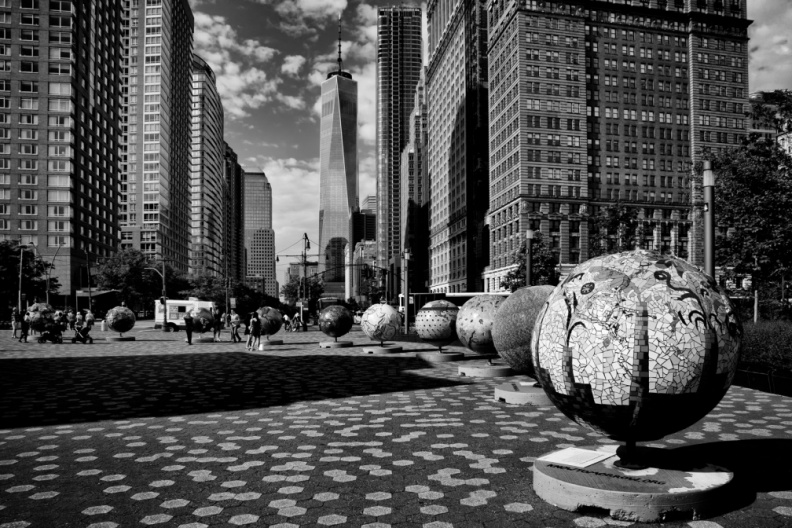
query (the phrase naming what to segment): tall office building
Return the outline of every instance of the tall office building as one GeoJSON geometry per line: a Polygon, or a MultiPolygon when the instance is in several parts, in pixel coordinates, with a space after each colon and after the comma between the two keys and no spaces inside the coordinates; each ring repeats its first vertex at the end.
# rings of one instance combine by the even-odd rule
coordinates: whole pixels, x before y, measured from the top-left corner
{"type": "Polygon", "coordinates": [[[422,62],[421,9],[417,7],[395,6],[378,9],[377,108],[377,228],[378,266],[389,269],[392,257],[398,259],[402,248],[400,238],[401,216],[400,184],[401,174],[400,167],[401,155],[409,136],[409,117],[413,107],[415,90],[420,78],[422,62]]]}
{"type": "Polygon", "coordinates": [[[0,16],[0,240],[15,240],[34,246],[43,259],[54,264],[52,275],[61,285],[61,296],[50,296],[53,304],[63,307],[88,278],[84,264],[112,254],[118,247],[118,169],[121,55],[123,29],[120,2],[15,0],[2,2],[0,16]]]}
{"type": "Polygon", "coordinates": [[[246,275],[245,271],[246,261],[243,229],[244,228],[245,214],[243,193],[244,187],[244,172],[239,163],[237,155],[229,145],[224,142],[225,187],[227,194],[227,199],[225,205],[225,238],[224,251],[227,262],[227,275],[231,281],[238,282],[244,280],[246,275]]]}
{"type": "Polygon", "coordinates": [[[165,259],[175,268],[186,272],[188,268],[190,225],[191,148],[190,120],[193,54],[193,15],[187,0],[134,0],[125,4],[125,15],[129,33],[124,35],[124,50],[126,54],[126,67],[122,78],[125,103],[122,116],[121,177],[119,203],[122,246],[137,248],[152,258],[165,259]]]}
{"type": "Polygon", "coordinates": [[[377,207],[377,199],[375,195],[369,195],[361,201],[361,205],[360,207],[361,211],[369,210],[376,213],[377,207]]]}
{"type": "Polygon", "coordinates": [[[227,221],[229,195],[224,161],[226,144],[223,139],[224,123],[223,107],[216,86],[215,74],[206,62],[197,55],[193,55],[191,142],[191,218],[189,264],[188,272],[193,275],[207,274],[218,277],[226,277],[228,261],[226,249],[227,221]]]}
{"type": "Polygon", "coordinates": [[[325,291],[332,294],[342,291],[346,273],[345,247],[352,242],[352,213],[357,209],[358,194],[357,119],[357,82],[353,80],[351,74],[342,70],[341,42],[339,37],[338,70],[329,73],[321,86],[322,113],[320,128],[320,160],[319,261],[320,271],[324,271],[325,291]]]}
{"type": "Polygon", "coordinates": [[[606,206],[619,202],[637,209],[642,226],[641,246],[671,252],[702,264],[702,238],[699,233],[702,209],[701,176],[693,170],[706,153],[738,143],[747,130],[744,112],[748,98],[746,0],[725,2],[708,0],[648,0],[632,5],[600,2],[594,10],[588,1],[512,2],[493,0],[488,4],[490,85],[490,210],[491,249],[490,264],[485,275],[487,291],[498,291],[529,228],[541,233],[563,268],[588,259],[588,220],[606,206]]]}
{"type": "Polygon", "coordinates": [[[434,0],[428,3],[429,49],[429,63],[427,73],[428,126],[428,160],[431,177],[429,214],[431,274],[430,291],[438,292],[483,291],[482,274],[487,263],[488,246],[485,224],[488,196],[487,124],[487,29],[484,0],[434,0]]]}
{"type": "Polygon", "coordinates": [[[270,296],[277,297],[278,293],[275,273],[275,236],[272,227],[272,188],[264,172],[245,172],[244,179],[244,242],[246,254],[246,281],[250,284],[263,282],[263,290],[270,296]]]}

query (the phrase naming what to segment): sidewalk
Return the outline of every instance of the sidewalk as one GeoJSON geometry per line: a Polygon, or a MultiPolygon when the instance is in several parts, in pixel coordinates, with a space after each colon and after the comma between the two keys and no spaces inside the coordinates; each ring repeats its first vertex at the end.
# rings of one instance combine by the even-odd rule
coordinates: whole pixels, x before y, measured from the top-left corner
{"type": "MultiPolygon", "coordinates": [[[[553,407],[513,406],[493,401],[494,386],[507,378],[477,379],[457,376],[457,364],[429,365],[413,357],[415,350],[431,350],[426,344],[406,343],[407,352],[385,356],[363,355],[360,346],[372,344],[359,330],[344,338],[356,342],[356,348],[321,350],[317,343],[328,338],[319,332],[279,334],[286,344],[271,351],[250,353],[229,342],[185,345],[183,332],[168,334],[135,328],[136,342],[104,343],[102,332],[95,332],[96,345],[20,344],[10,339],[10,331],[0,331],[0,528],[80,526],[95,528],[157,525],[179,527],[248,526],[491,527],[586,527],[631,525],[596,513],[575,513],[558,510],[538,498],[531,489],[533,459],[559,447],[614,443],[568,420],[553,407]]],[[[702,528],[792,527],[792,399],[733,387],[718,407],[696,425],[653,445],[672,449],[706,443],[732,463],[743,490],[742,501],[724,505],[724,514],[700,522],[680,521],[662,525],[702,528]]]]}

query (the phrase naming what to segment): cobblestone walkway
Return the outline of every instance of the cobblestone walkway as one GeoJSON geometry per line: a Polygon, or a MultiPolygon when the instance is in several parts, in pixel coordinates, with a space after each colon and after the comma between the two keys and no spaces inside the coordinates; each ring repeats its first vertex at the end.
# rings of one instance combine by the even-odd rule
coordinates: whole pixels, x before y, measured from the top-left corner
{"type": "MultiPolygon", "coordinates": [[[[407,352],[385,356],[364,355],[359,347],[371,344],[360,331],[349,334],[355,348],[328,350],[317,347],[326,336],[316,332],[287,334],[282,348],[252,353],[228,342],[185,345],[182,335],[136,330],[136,342],[86,345],[19,344],[0,331],[0,528],[106,527],[155,525],[196,528],[212,526],[339,526],[456,528],[486,526],[587,527],[632,525],[597,513],[570,513],[550,506],[533,494],[531,468],[535,458],[555,448],[612,442],[569,421],[553,407],[512,406],[493,401],[494,386],[506,380],[458,377],[456,364],[429,365],[413,357],[415,351],[431,347],[406,342],[407,352]]],[[[651,446],[703,451],[712,459],[735,470],[742,494],[731,504],[723,505],[723,515],[706,520],[670,522],[664,525],[708,528],[792,526],[792,399],[733,387],[720,405],[698,424],[651,446]]]]}

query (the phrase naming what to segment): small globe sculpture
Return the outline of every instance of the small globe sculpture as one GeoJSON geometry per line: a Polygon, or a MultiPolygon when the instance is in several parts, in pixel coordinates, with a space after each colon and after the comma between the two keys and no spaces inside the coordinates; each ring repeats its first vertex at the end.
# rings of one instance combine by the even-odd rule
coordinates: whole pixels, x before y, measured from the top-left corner
{"type": "Polygon", "coordinates": [[[388,340],[392,340],[401,335],[401,318],[397,310],[388,304],[381,303],[379,304],[374,304],[365,311],[361,319],[361,329],[371,340],[378,341],[382,344],[388,340]]]}
{"type": "Polygon", "coordinates": [[[53,324],[54,312],[53,308],[49,304],[43,303],[36,303],[27,308],[30,315],[30,328],[38,332],[42,332],[51,328],[53,324]]]}
{"type": "Polygon", "coordinates": [[[522,372],[534,377],[534,370],[531,358],[531,339],[537,317],[555,287],[547,285],[541,285],[519,288],[503,301],[498,309],[492,329],[492,337],[493,343],[498,353],[509,365],[515,371],[522,372]]]}
{"type": "Polygon", "coordinates": [[[437,347],[440,352],[442,352],[442,348],[451,344],[457,339],[456,326],[459,308],[451,302],[443,300],[437,300],[426,303],[416,314],[415,326],[418,337],[423,341],[437,347]]]}
{"type": "Polygon", "coordinates": [[[337,342],[337,338],[345,335],[351,330],[353,323],[353,317],[350,311],[345,307],[338,305],[333,305],[326,308],[321,311],[318,319],[319,329],[328,336],[334,338],[337,342]]]}
{"type": "Polygon", "coordinates": [[[615,440],[628,443],[618,453],[624,463],[635,453],[635,442],[656,440],[694,424],[716,406],[732,383],[739,357],[742,329],[728,297],[711,278],[697,268],[678,258],[649,251],[637,250],[592,259],[580,265],[554,290],[537,320],[532,340],[533,363],[542,386],[550,400],[569,418],[615,440]]]}
{"type": "Polygon", "coordinates": [[[202,334],[212,329],[214,322],[213,314],[207,308],[197,308],[192,311],[191,314],[193,318],[193,327],[195,332],[202,334]]]}
{"type": "Polygon", "coordinates": [[[136,320],[134,313],[128,307],[117,306],[108,311],[105,318],[106,323],[109,330],[121,334],[128,332],[134,327],[136,320]]]}
{"type": "Polygon", "coordinates": [[[283,324],[283,318],[281,312],[274,308],[265,306],[258,309],[257,311],[261,324],[261,333],[265,335],[268,340],[270,335],[273,335],[279,331],[283,324]]]}
{"type": "Polygon", "coordinates": [[[487,354],[493,354],[497,352],[493,344],[491,331],[496,313],[504,298],[498,295],[480,295],[470,299],[460,308],[456,323],[456,329],[457,335],[463,345],[475,352],[487,354]]]}

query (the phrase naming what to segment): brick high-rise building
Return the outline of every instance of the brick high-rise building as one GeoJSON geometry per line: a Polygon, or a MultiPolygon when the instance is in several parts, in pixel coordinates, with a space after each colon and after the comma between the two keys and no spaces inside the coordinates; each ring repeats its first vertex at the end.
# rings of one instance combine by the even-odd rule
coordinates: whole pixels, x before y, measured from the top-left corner
{"type": "Polygon", "coordinates": [[[53,262],[52,277],[59,279],[60,296],[51,296],[50,301],[58,307],[73,303],[74,292],[87,282],[86,263],[94,264],[98,258],[109,256],[117,249],[119,237],[118,210],[119,158],[122,45],[127,31],[122,22],[121,2],[5,0],[0,11],[0,240],[18,240],[24,244],[33,245],[46,262],[53,262]]]}
{"type": "Polygon", "coordinates": [[[205,274],[222,277],[226,277],[227,255],[227,212],[229,197],[224,159],[226,151],[223,139],[224,123],[223,107],[217,90],[214,72],[204,60],[194,54],[193,62],[191,141],[192,145],[191,164],[191,216],[189,273],[195,275],[205,274]]]}
{"type": "Polygon", "coordinates": [[[490,89],[490,263],[485,274],[486,291],[499,291],[501,279],[514,267],[513,261],[528,228],[539,231],[564,267],[588,259],[589,219],[604,207],[618,202],[637,209],[642,226],[641,246],[673,252],[700,265],[702,261],[702,237],[696,234],[701,224],[701,181],[695,169],[708,150],[722,149],[739,142],[746,132],[744,113],[748,95],[746,0],[643,0],[631,3],[491,0],[488,5],[490,89]]]}
{"type": "MultiPolygon", "coordinates": [[[[400,256],[401,249],[400,232],[401,221],[400,184],[400,165],[401,155],[409,136],[409,117],[413,108],[415,88],[419,81],[422,64],[421,8],[404,6],[378,8],[377,108],[377,231],[378,265],[382,268],[389,268],[392,258],[400,256]]],[[[393,296],[394,288],[390,288],[389,297],[393,296]]]]}
{"type": "Polygon", "coordinates": [[[190,132],[193,52],[193,16],[188,0],[142,0],[125,2],[125,22],[124,47],[126,63],[122,80],[125,103],[122,117],[121,176],[119,203],[122,246],[138,248],[152,258],[166,259],[172,267],[187,272],[190,238],[191,136],[190,132]]]}
{"type": "Polygon", "coordinates": [[[488,243],[485,222],[488,205],[487,112],[487,24],[484,0],[431,0],[427,6],[429,33],[429,63],[426,76],[428,118],[429,226],[430,292],[483,291],[482,275],[488,259],[488,243]]]}

